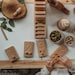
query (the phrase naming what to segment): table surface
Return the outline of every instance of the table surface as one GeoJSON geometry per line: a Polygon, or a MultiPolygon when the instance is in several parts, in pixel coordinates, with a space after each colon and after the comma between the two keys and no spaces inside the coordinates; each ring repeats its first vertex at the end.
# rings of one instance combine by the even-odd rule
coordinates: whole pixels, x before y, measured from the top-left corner
{"type": "MultiPolygon", "coordinates": [[[[23,61],[28,60],[29,60],[30,63],[30,60],[34,60],[31,62],[36,61],[41,61],[41,60],[45,61],[49,59],[49,57],[56,49],[57,47],[58,49],[59,45],[57,45],[50,41],[49,36],[50,32],[53,30],[58,30],[58,28],[56,26],[56,22],[61,18],[67,18],[71,21],[71,25],[75,25],[75,15],[73,13],[73,9],[75,6],[75,5],[69,4],[65,4],[65,7],[69,9],[70,11],[70,15],[68,15],[68,16],[58,11],[54,8],[51,7],[51,9],[47,3],[47,12],[46,10],[47,14],[46,19],[48,34],[48,36],[46,40],[47,41],[48,55],[47,57],[41,59],[40,57],[39,59],[38,52],[35,44],[34,53],[34,54],[33,58],[24,58],[24,41],[32,41],[36,43],[36,41],[34,37],[34,4],[26,4],[27,6],[28,12],[26,17],[20,20],[15,21],[15,28],[13,28],[13,32],[9,32],[5,31],[6,35],[7,35],[9,40],[7,41],[5,40],[1,31],[0,32],[0,64],[1,68],[3,64],[9,63],[8,62],[8,61],[5,63],[3,61],[7,60],[8,60],[8,59],[7,55],[5,53],[5,49],[11,46],[14,46],[16,49],[20,57],[20,60],[25,60],[23,61]],[[2,64],[2,63],[2,62],[4,63],[2,64]]],[[[75,48],[74,46],[72,47],[67,47],[69,48],[69,52],[65,55],[67,56],[71,59],[75,59],[75,48]]],[[[65,35],[73,35],[71,34],[64,32],[65,35]]],[[[40,69],[43,65],[44,67],[44,65],[46,62],[40,67],[39,67],[40,69]]],[[[0,12],[0,16],[4,16],[1,14],[0,12]]],[[[7,64],[9,65],[9,64],[11,65],[11,63],[7,64]]],[[[15,67],[13,68],[17,68],[19,67],[15,67]]],[[[21,69],[23,67],[22,65],[21,69]]],[[[11,66],[9,67],[11,68],[11,66]]],[[[36,68],[38,68],[37,66],[36,68]]]]}

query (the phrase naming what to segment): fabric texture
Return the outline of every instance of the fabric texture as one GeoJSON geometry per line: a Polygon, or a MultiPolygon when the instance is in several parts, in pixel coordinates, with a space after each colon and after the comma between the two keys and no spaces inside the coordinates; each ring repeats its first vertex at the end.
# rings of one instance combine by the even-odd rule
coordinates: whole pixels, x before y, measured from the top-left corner
{"type": "Polygon", "coordinates": [[[34,75],[41,70],[39,69],[0,69],[0,75],[34,75]]]}
{"type": "Polygon", "coordinates": [[[42,70],[34,75],[50,75],[50,73],[45,66],[43,69],[40,69],[42,70]]]}
{"type": "Polygon", "coordinates": [[[45,66],[43,69],[40,69],[42,70],[35,75],[69,75],[69,73],[67,69],[55,69],[50,73],[47,69],[45,66]]]}

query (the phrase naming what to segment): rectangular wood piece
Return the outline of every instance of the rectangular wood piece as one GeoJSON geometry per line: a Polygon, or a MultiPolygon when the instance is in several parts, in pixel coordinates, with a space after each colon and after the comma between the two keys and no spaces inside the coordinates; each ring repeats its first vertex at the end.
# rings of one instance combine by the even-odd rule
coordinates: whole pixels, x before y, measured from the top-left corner
{"type": "Polygon", "coordinates": [[[68,51],[68,49],[65,45],[61,45],[61,46],[57,48],[54,52],[55,53],[52,53],[51,57],[52,59],[57,57],[65,55],[68,51]]]}
{"type": "Polygon", "coordinates": [[[34,42],[29,41],[25,41],[27,42],[24,42],[24,57],[32,57],[33,56],[34,46],[34,42]]]}
{"type": "Polygon", "coordinates": [[[13,62],[17,61],[19,58],[18,54],[17,53],[15,48],[13,47],[15,46],[12,46],[6,49],[5,50],[6,53],[10,61],[13,62]]]}
{"type": "MultiPolygon", "coordinates": [[[[0,61],[0,69],[30,69],[28,68],[32,69],[36,69],[35,68],[37,69],[42,68],[47,64],[47,60],[20,60],[14,63],[12,63],[8,61],[0,61]]],[[[55,64],[55,66],[53,67],[58,68],[65,68],[65,66],[60,64],[55,64]]],[[[70,60],[73,62],[75,62],[75,60],[70,60]]]]}
{"type": "Polygon", "coordinates": [[[46,40],[44,39],[40,39],[42,40],[37,40],[36,42],[38,51],[39,57],[42,57],[40,58],[45,57],[48,55],[47,51],[46,40]]]}

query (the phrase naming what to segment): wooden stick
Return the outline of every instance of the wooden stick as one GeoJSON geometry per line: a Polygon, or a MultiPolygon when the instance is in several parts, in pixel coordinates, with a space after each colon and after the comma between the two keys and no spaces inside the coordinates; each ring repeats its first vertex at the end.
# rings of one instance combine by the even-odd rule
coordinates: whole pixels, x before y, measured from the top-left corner
{"type": "MultiPolygon", "coordinates": [[[[74,3],[70,0],[56,0],[58,1],[62,2],[61,3],[72,4],[74,3]]],[[[25,0],[26,3],[34,3],[34,0],[25,0]]],[[[46,0],[46,1],[47,1],[48,0],[46,0]]]]}
{"type": "MultiPolygon", "coordinates": [[[[31,68],[32,69],[36,68],[37,69],[42,68],[47,64],[47,60],[19,60],[14,63],[12,63],[9,61],[1,61],[0,59],[0,69],[27,69],[31,68]]],[[[54,68],[65,68],[65,66],[61,64],[55,64],[54,68]]],[[[71,59],[72,62],[75,62],[75,60],[71,59]]]]}
{"type": "Polygon", "coordinates": [[[8,40],[8,39],[3,29],[1,27],[1,30],[3,34],[5,39],[8,40]]]}

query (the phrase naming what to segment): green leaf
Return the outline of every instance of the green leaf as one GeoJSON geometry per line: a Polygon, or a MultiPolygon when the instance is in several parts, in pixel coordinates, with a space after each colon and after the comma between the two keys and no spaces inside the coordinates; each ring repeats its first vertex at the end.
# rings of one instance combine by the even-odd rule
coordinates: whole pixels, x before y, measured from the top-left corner
{"type": "Polygon", "coordinates": [[[6,18],[2,17],[1,19],[0,17],[0,21],[6,21],[6,18]]]}
{"type": "Polygon", "coordinates": [[[17,0],[21,3],[24,4],[24,0],[17,0]]]}
{"type": "Polygon", "coordinates": [[[1,23],[1,27],[4,29],[7,29],[7,24],[6,26],[7,22],[5,21],[1,23]]]}
{"type": "Polygon", "coordinates": [[[11,32],[12,32],[12,29],[11,28],[7,28],[8,31],[11,32]]]}
{"type": "Polygon", "coordinates": [[[9,20],[9,22],[10,26],[15,27],[15,25],[13,20],[9,20]]]}

